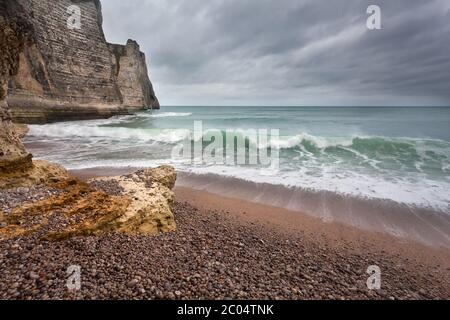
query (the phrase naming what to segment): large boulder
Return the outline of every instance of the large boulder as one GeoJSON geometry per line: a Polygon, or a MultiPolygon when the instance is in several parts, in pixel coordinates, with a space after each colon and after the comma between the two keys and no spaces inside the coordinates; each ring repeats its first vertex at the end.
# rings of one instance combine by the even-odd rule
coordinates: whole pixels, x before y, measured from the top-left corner
{"type": "Polygon", "coordinates": [[[155,234],[161,232],[168,232],[175,231],[176,225],[172,210],[174,202],[174,194],[171,189],[174,187],[176,179],[176,172],[173,167],[167,166],[162,166],[155,169],[149,169],[138,171],[132,174],[119,177],[94,179],[95,182],[107,182],[114,181],[123,190],[122,195],[129,200],[129,204],[125,212],[111,223],[111,228],[124,233],[133,234],[155,234]]]}
{"type": "Polygon", "coordinates": [[[176,180],[176,173],[173,167],[163,166],[158,168],[143,170],[124,176],[99,178],[91,180],[87,183],[71,178],[47,184],[51,191],[52,195],[36,202],[22,203],[8,213],[0,213],[0,239],[12,238],[28,234],[38,233],[41,238],[47,240],[61,240],[76,236],[96,236],[108,232],[117,232],[134,235],[153,235],[163,232],[171,232],[177,230],[173,212],[174,194],[172,190],[176,180]]]}

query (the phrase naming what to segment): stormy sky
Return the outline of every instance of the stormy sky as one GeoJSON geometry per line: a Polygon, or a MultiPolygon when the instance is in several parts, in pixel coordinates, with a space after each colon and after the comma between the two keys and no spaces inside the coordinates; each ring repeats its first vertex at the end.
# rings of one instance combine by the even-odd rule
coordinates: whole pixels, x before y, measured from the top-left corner
{"type": "Polygon", "coordinates": [[[103,0],[104,29],[108,42],[125,43],[128,38],[136,39],[147,56],[150,76],[157,94],[163,105],[386,105],[450,105],[450,0],[334,0],[132,0],[103,0]],[[367,8],[371,3],[381,7],[382,30],[367,30],[367,8]]]}

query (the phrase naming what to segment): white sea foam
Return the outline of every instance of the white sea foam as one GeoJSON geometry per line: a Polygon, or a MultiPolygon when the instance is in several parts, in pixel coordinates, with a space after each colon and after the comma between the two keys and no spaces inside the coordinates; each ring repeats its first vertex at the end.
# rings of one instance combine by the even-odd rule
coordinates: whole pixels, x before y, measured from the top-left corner
{"type": "Polygon", "coordinates": [[[76,137],[82,137],[91,139],[96,138],[107,138],[111,140],[137,141],[156,141],[166,143],[173,143],[178,142],[190,137],[190,131],[187,129],[147,129],[101,126],[85,124],[71,123],[73,124],[68,123],[64,125],[60,124],[55,124],[39,126],[30,126],[30,136],[35,137],[41,137],[61,139],[72,139],[76,137]]]}
{"type": "Polygon", "coordinates": [[[365,199],[373,199],[388,200],[420,208],[427,208],[450,214],[450,200],[448,194],[450,187],[450,181],[435,181],[424,178],[420,179],[420,183],[415,179],[408,177],[389,178],[381,176],[375,176],[354,172],[339,172],[336,166],[322,164],[320,175],[312,175],[308,168],[303,168],[288,172],[273,172],[263,169],[234,166],[217,165],[211,166],[193,166],[182,160],[177,161],[165,159],[148,160],[144,159],[124,159],[122,160],[101,160],[85,161],[68,165],[68,169],[80,169],[96,167],[153,167],[165,164],[170,164],[176,167],[178,171],[199,174],[214,174],[219,176],[236,178],[255,183],[278,185],[290,188],[298,188],[315,192],[327,191],[346,196],[350,196],[365,199]]]}
{"type": "Polygon", "coordinates": [[[270,147],[275,148],[282,149],[286,149],[301,145],[306,141],[311,143],[320,149],[324,149],[328,147],[341,146],[351,146],[353,142],[353,138],[343,137],[322,137],[311,135],[307,133],[302,133],[297,135],[288,137],[282,137],[277,140],[270,140],[270,147]]]}
{"type": "Polygon", "coordinates": [[[448,190],[450,190],[450,183],[443,181],[438,182],[427,179],[422,179],[420,183],[411,179],[405,178],[387,179],[381,176],[372,176],[353,172],[349,173],[336,173],[336,169],[332,166],[324,167],[320,177],[310,175],[307,169],[290,172],[282,172],[275,175],[260,175],[261,170],[238,167],[214,166],[216,167],[195,167],[187,169],[188,171],[199,174],[217,174],[246,180],[258,183],[267,183],[289,187],[302,188],[306,190],[323,191],[328,191],[345,195],[350,195],[362,198],[389,199],[396,202],[423,207],[433,208],[450,214],[450,200],[448,196],[448,190]]]}
{"type": "MultiPolygon", "coordinates": [[[[170,163],[182,171],[204,174],[217,174],[227,177],[235,177],[258,183],[266,183],[319,191],[327,191],[364,198],[386,199],[415,206],[435,208],[450,214],[450,179],[445,173],[449,173],[450,143],[441,140],[355,135],[336,137],[317,136],[303,132],[269,140],[270,147],[282,150],[291,149],[295,152],[287,152],[291,158],[285,158],[280,171],[276,174],[256,168],[229,166],[209,166],[197,167],[183,161],[175,161],[167,154],[156,160],[147,158],[145,152],[138,155],[128,150],[150,150],[146,153],[152,155],[164,146],[170,149],[171,145],[192,137],[190,129],[161,129],[132,126],[135,120],[148,117],[184,117],[192,114],[179,112],[165,112],[161,113],[141,113],[135,116],[118,117],[106,120],[60,123],[37,126],[30,126],[29,141],[61,143],[54,153],[33,151],[36,156],[61,163],[71,169],[105,166],[115,167],[120,166],[147,167],[170,163]]],[[[245,134],[245,130],[236,128],[235,132],[245,134]]],[[[215,130],[206,130],[207,135],[215,130]]]]}
{"type": "Polygon", "coordinates": [[[164,112],[160,113],[147,113],[146,116],[153,118],[157,118],[174,117],[187,117],[192,115],[192,113],[170,112],[164,112]]]}

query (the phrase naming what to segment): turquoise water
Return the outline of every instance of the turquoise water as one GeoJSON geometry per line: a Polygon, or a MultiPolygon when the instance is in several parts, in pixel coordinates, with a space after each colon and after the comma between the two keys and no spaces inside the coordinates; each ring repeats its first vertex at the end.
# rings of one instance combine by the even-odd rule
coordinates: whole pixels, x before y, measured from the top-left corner
{"type": "Polygon", "coordinates": [[[301,189],[311,192],[330,192],[341,195],[367,199],[387,200],[415,207],[428,208],[446,213],[450,213],[450,108],[398,108],[376,107],[371,108],[343,107],[322,108],[313,107],[165,107],[161,111],[143,112],[134,115],[105,120],[83,121],[32,126],[27,142],[36,157],[58,162],[71,169],[112,166],[117,167],[129,166],[136,167],[154,166],[165,163],[173,164],[182,172],[242,179],[247,181],[301,189]],[[204,131],[220,130],[279,129],[280,135],[278,139],[270,141],[270,148],[280,153],[280,170],[270,174],[262,174],[258,166],[209,164],[196,165],[172,158],[173,147],[187,139],[194,126],[194,121],[202,121],[204,131]]]}

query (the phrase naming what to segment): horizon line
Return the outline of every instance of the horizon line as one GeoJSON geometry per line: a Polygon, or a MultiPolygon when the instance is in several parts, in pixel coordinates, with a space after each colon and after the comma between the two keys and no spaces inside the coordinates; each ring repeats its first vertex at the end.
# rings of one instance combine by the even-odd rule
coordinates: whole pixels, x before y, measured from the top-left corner
{"type": "MultiPolygon", "coordinates": [[[[343,107],[354,108],[450,108],[450,105],[428,105],[424,106],[416,105],[369,105],[362,106],[356,105],[223,105],[217,104],[219,105],[161,105],[160,108],[167,107],[296,107],[301,108],[306,107],[329,108],[343,107]]],[[[157,110],[156,108],[152,110],[157,110]]]]}

